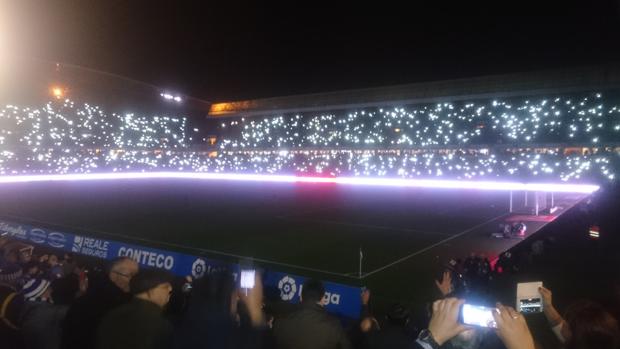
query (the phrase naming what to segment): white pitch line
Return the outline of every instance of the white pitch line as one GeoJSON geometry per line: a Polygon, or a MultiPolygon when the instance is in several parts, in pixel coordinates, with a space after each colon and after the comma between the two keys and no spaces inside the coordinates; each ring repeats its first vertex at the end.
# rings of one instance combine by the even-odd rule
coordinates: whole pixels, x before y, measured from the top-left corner
{"type": "Polygon", "coordinates": [[[393,262],[364,274],[361,278],[362,279],[391,267],[404,261],[427,251],[437,246],[466,234],[480,227],[509,214],[510,213],[505,213],[490,219],[473,227],[467,229],[460,233],[447,238],[429,246],[421,250],[415,252],[409,255],[403,257],[393,262]]]}

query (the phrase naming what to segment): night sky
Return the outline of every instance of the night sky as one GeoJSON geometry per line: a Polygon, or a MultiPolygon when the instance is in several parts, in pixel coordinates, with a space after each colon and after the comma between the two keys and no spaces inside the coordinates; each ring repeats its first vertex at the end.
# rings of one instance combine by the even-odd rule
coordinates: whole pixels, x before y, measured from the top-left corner
{"type": "Polygon", "coordinates": [[[384,1],[328,2],[246,3],[222,0],[193,2],[169,1],[21,1],[2,2],[3,27],[12,53],[80,65],[126,76],[211,101],[232,100],[368,87],[490,74],[616,62],[620,60],[620,6],[618,1],[559,2],[552,5],[541,5],[544,1],[497,1],[492,4],[470,1],[406,1],[397,4],[384,1]]]}

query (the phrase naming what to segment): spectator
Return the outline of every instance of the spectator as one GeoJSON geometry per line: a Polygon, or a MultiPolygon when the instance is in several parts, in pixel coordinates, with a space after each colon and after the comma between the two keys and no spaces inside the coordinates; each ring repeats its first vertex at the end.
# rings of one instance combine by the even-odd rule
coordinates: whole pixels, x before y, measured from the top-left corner
{"type": "Polygon", "coordinates": [[[28,302],[25,310],[22,316],[22,336],[26,349],[56,349],[60,348],[62,330],[61,326],[71,303],[77,294],[78,288],[78,277],[72,274],[66,277],[54,280],[49,287],[50,298],[50,302],[42,301],[35,302],[35,301],[28,302]]]}
{"type": "Polygon", "coordinates": [[[34,248],[33,246],[24,244],[20,244],[20,248],[18,250],[18,261],[20,265],[24,265],[32,260],[32,255],[34,248]]]}
{"type": "Polygon", "coordinates": [[[407,332],[407,328],[410,318],[410,313],[407,308],[400,304],[394,304],[391,307],[386,317],[385,323],[380,331],[373,332],[368,336],[368,340],[365,347],[370,349],[381,348],[392,348],[396,349],[401,348],[408,348],[413,340],[413,337],[407,332]]]}
{"type": "Polygon", "coordinates": [[[131,279],[130,286],[133,298],[129,303],[122,305],[111,311],[104,317],[97,331],[95,348],[106,349],[118,349],[122,348],[137,349],[170,348],[172,336],[172,326],[163,316],[163,309],[168,303],[172,289],[172,277],[164,271],[154,269],[142,270],[131,279]]]}
{"type": "Polygon", "coordinates": [[[500,273],[516,273],[519,269],[510,251],[506,251],[500,255],[498,261],[496,265],[496,270],[500,273]]]}
{"type": "Polygon", "coordinates": [[[7,261],[6,261],[4,265],[0,265],[0,283],[6,284],[14,287],[18,285],[23,275],[22,268],[16,263],[12,263],[9,261],[13,260],[9,257],[7,261]]]}
{"type": "Polygon", "coordinates": [[[64,273],[64,269],[62,264],[58,261],[58,256],[51,254],[47,262],[49,266],[49,279],[52,280],[57,279],[63,277],[64,273]]]}
{"type": "Polygon", "coordinates": [[[74,260],[73,254],[69,253],[65,253],[63,257],[62,265],[62,269],[63,275],[68,275],[75,272],[76,268],[76,264],[74,260]]]}
{"type": "Polygon", "coordinates": [[[520,314],[510,307],[506,307],[498,303],[497,306],[497,311],[493,313],[494,318],[497,326],[497,333],[507,349],[535,349],[534,341],[526,322],[524,316],[520,314]]]}
{"type": "Polygon", "coordinates": [[[231,273],[223,271],[207,275],[195,281],[188,307],[187,312],[175,330],[174,348],[244,348],[259,347],[262,335],[261,330],[265,325],[261,307],[263,290],[261,278],[256,274],[254,289],[248,290],[248,295],[238,292],[231,273]],[[239,301],[246,306],[242,307],[237,306],[239,301]],[[247,317],[241,311],[246,309],[247,317]]]}
{"type": "Polygon", "coordinates": [[[620,332],[618,321],[608,312],[602,306],[590,301],[580,301],[573,304],[568,308],[565,315],[565,319],[559,314],[553,305],[552,300],[552,292],[544,287],[540,287],[540,292],[543,299],[543,311],[549,323],[560,342],[564,343],[567,349],[597,348],[598,349],[616,349],[620,347],[620,332]]]}
{"type": "Polygon", "coordinates": [[[77,349],[90,348],[94,347],[94,341],[97,328],[101,320],[106,313],[111,310],[130,301],[132,296],[129,293],[129,283],[133,276],[137,273],[139,268],[137,263],[131,259],[123,257],[112,262],[106,276],[100,283],[93,287],[89,287],[85,294],[74,302],[68,311],[63,329],[62,342],[63,349],[77,349]]]}
{"type": "Polygon", "coordinates": [[[275,320],[274,325],[274,334],[278,348],[283,349],[295,348],[300,349],[310,348],[317,349],[346,348],[350,348],[351,345],[343,329],[338,320],[328,315],[323,307],[323,300],[325,293],[323,285],[320,281],[310,279],[305,282],[302,289],[300,309],[287,316],[275,320]]]}
{"type": "Polygon", "coordinates": [[[418,336],[417,340],[411,344],[411,348],[422,349],[436,349],[460,333],[468,329],[463,325],[458,323],[458,316],[460,307],[465,301],[454,298],[448,298],[436,301],[432,304],[432,316],[428,328],[421,331],[418,336]]]}
{"type": "Polygon", "coordinates": [[[568,333],[570,334],[566,339],[566,349],[594,348],[601,349],[616,349],[620,348],[620,332],[618,322],[614,317],[599,304],[589,301],[579,301],[568,307],[565,315],[566,323],[569,329],[568,333]]]}
{"type": "Polygon", "coordinates": [[[445,270],[443,273],[441,281],[435,279],[435,283],[437,288],[441,294],[442,297],[447,297],[454,292],[454,289],[452,281],[452,274],[449,270],[445,270]]]}
{"type": "Polygon", "coordinates": [[[187,310],[189,300],[192,294],[193,285],[192,287],[193,279],[188,276],[184,278],[175,277],[172,282],[173,291],[172,291],[170,299],[164,311],[164,316],[174,325],[179,323],[182,319],[187,310]]]}
{"type": "Polygon", "coordinates": [[[36,261],[31,261],[27,263],[26,263],[23,268],[23,276],[22,276],[24,283],[29,280],[33,278],[41,277],[41,270],[38,262],[36,261]]]}
{"type": "Polygon", "coordinates": [[[45,302],[49,301],[51,293],[50,285],[50,281],[45,279],[37,278],[35,279],[31,279],[25,283],[21,291],[20,292],[23,296],[25,300],[29,301],[38,302],[45,302]]]}
{"type": "Polygon", "coordinates": [[[0,343],[3,349],[15,349],[22,348],[22,343],[20,333],[21,322],[20,319],[20,315],[24,306],[24,299],[16,290],[9,285],[4,284],[0,284],[0,343]]]}
{"type": "Polygon", "coordinates": [[[0,266],[0,283],[8,284],[16,287],[23,275],[22,268],[18,263],[19,259],[19,254],[16,248],[11,248],[10,244],[7,244],[4,257],[4,262],[0,266]]]}
{"type": "MultiPolygon", "coordinates": [[[[377,331],[381,330],[381,327],[378,322],[377,319],[372,316],[369,316],[364,318],[360,321],[359,326],[360,331],[364,334],[373,334],[377,331]]],[[[358,347],[356,346],[354,345],[354,347],[358,347]]]]}
{"type": "MultiPolygon", "coordinates": [[[[454,298],[447,298],[433,302],[433,313],[428,328],[421,331],[416,341],[412,344],[410,348],[421,349],[437,349],[461,334],[471,329],[459,323],[458,318],[460,308],[464,301],[454,298]]],[[[493,313],[497,326],[497,333],[507,349],[533,349],[535,348],[533,339],[523,316],[510,307],[506,307],[498,303],[497,306],[497,311],[493,313]]]]}
{"type": "Polygon", "coordinates": [[[368,337],[372,336],[376,331],[380,330],[380,326],[378,322],[374,317],[370,309],[370,297],[371,293],[370,290],[365,288],[361,294],[362,309],[360,315],[360,321],[348,331],[349,338],[353,347],[360,348],[368,341],[368,337]]]}

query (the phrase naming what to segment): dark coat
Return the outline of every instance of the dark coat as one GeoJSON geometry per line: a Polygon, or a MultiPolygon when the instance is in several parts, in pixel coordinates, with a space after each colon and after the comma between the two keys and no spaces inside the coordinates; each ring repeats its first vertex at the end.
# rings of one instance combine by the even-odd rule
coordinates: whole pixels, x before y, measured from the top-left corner
{"type": "Polygon", "coordinates": [[[61,341],[62,325],[69,307],[65,305],[56,305],[48,303],[38,302],[30,302],[26,304],[26,308],[23,315],[21,332],[24,340],[24,347],[27,349],[59,349],[61,341]]]}
{"type": "Polygon", "coordinates": [[[175,327],[173,343],[173,348],[178,349],[184,349],[188,348],[197,349],[254,349],[261,348],[265,334],[264,329],[254,328],[249,324],[249,320],[242,316],[239,324],[231,317],[230,312],[218,306],[209,303],[197,297],[193,297],[190,301],[189,305],[185,314],[175,327]]]}
{"type": "Polygon", "coordinates": [[[315,304],[303,304],[297,311],[278,319],[274,323],[274,334],[277,348],[282,349],[350,349],[351,345],[341,325],[337,319],[331,316],[321,307],[315,304]]]}
{"type": "Polygon", "coordinates": [[[127,303],[131,300],[131,295],[124,292],[106,278],[101,284],[91,288],[84,296],[79,298],[72,304],[67,313],[63,327],[61,347],[64,349],[76,349],[93,348],[97,328],[107,312],[117,307],[127,303]]]}
{"type": "Polygon", "coordinates": [[[164,348],[168,349],[171,347],[172,333],[172,324],[162,315],[162,309],[154,303],[144,300],[135,297],[132,301],[109,312],[102,320],[97,330],[96,343],[95,349],[149,349],[164,348]]]}
{"type": "Polygon", "coordinates": [[[410,348],[415,339],[408,335],[404,328],[396,326],[387,325],[379,331],[373,332],[368,335],[364,348],[367,349],[379,349],[383,348],[404,349],[410,348]]]}

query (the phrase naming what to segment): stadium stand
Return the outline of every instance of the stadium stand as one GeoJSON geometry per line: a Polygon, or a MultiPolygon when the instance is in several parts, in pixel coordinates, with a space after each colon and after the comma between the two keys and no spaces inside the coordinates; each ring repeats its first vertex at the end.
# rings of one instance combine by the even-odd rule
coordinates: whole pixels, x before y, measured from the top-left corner
{"type": "Polygon", "coordinates": [[[573,97],[497,100],[389,108],[369,108],[351,113],[274,116],[258,120],[241,118],[222,122],[217,131],[219,137],[216,151],[210,151],[186,118],[179,117],[108,114],[99,107],[68,101],[52,101],[40,109],[7,106],[0,111],[0,118],[7,126],[0,131],[0,174],[80,173],[160,170],[212,172],[415,178],[428,177],[466,179],[509,178],[572,181],[609,181],[614,179],[619,165],[620,108],[614,95],[606,98],[600,92],[573,97]]]}
{"type": "MultiPolygon", "coordinates": [[[[539,290],[544,306],[544,324],[515,311],[503,287],[533,276],[532,270],[547,270],[546,276],[556,274],[559,267],[577,271],[580,266],[593,267],[578,275],[591,274],[594,280],[597,252],[616,245],[600,246],[575,258],[570,248],[559,248],[552,235],[528,251],[513,251],[492,262],[485,256],[457,256],[438,280],[419,280],[437,289],[437,297],[413,310],[402,304],[394,304],[385,315],[373,308],[373,297],[368,289],[360,295],[363,307],[360,319],[336,319],[324,309],[325,288],[320,281],[310,280],[301,289],[301,304],[293,305],[269,298],[257,272],[253,289],[238,289],[231,271],[219,270],[195,280],[138,267],[130,258],[118,259],[104,267],[100,261],[82,256],[56,256],[53,251],[13,242],[8,235],[0,237],[0,340],[3,348],[421,348],[491,348],[530,349],[544,347],[619,349],[620,331],[612,301],[599,303],[562,298],[572,286],[549,284],[539,290]],[[478,301],[494,308],[490,324],[496,329],[463,326],[458,316],[464,301],[478,301]],[[544,331],[556,336],[546,340],[544,331]]],[[[6,106],[0,109],[0,175],[61,174],[156,171],[416,178],[491,179],[615,183],[620,165],[620,95],[613,90],[527,96],[459,98],[454,101],[404,103],[387,107],[381,103],[348,109],[275,113],[263,112],[259,117],[238,115],[216,120],[215,142],[207,142],[205,135],[186,117],[119,114],[88,104],[67,99],[52,100],[43,106],[6,106]]],[[[568,222],[554,228],[572,245],[592,247],[576,235],[578,223],[568,222]]],[[[589,286],[592,293],[613,288],[589,286]]]]}

